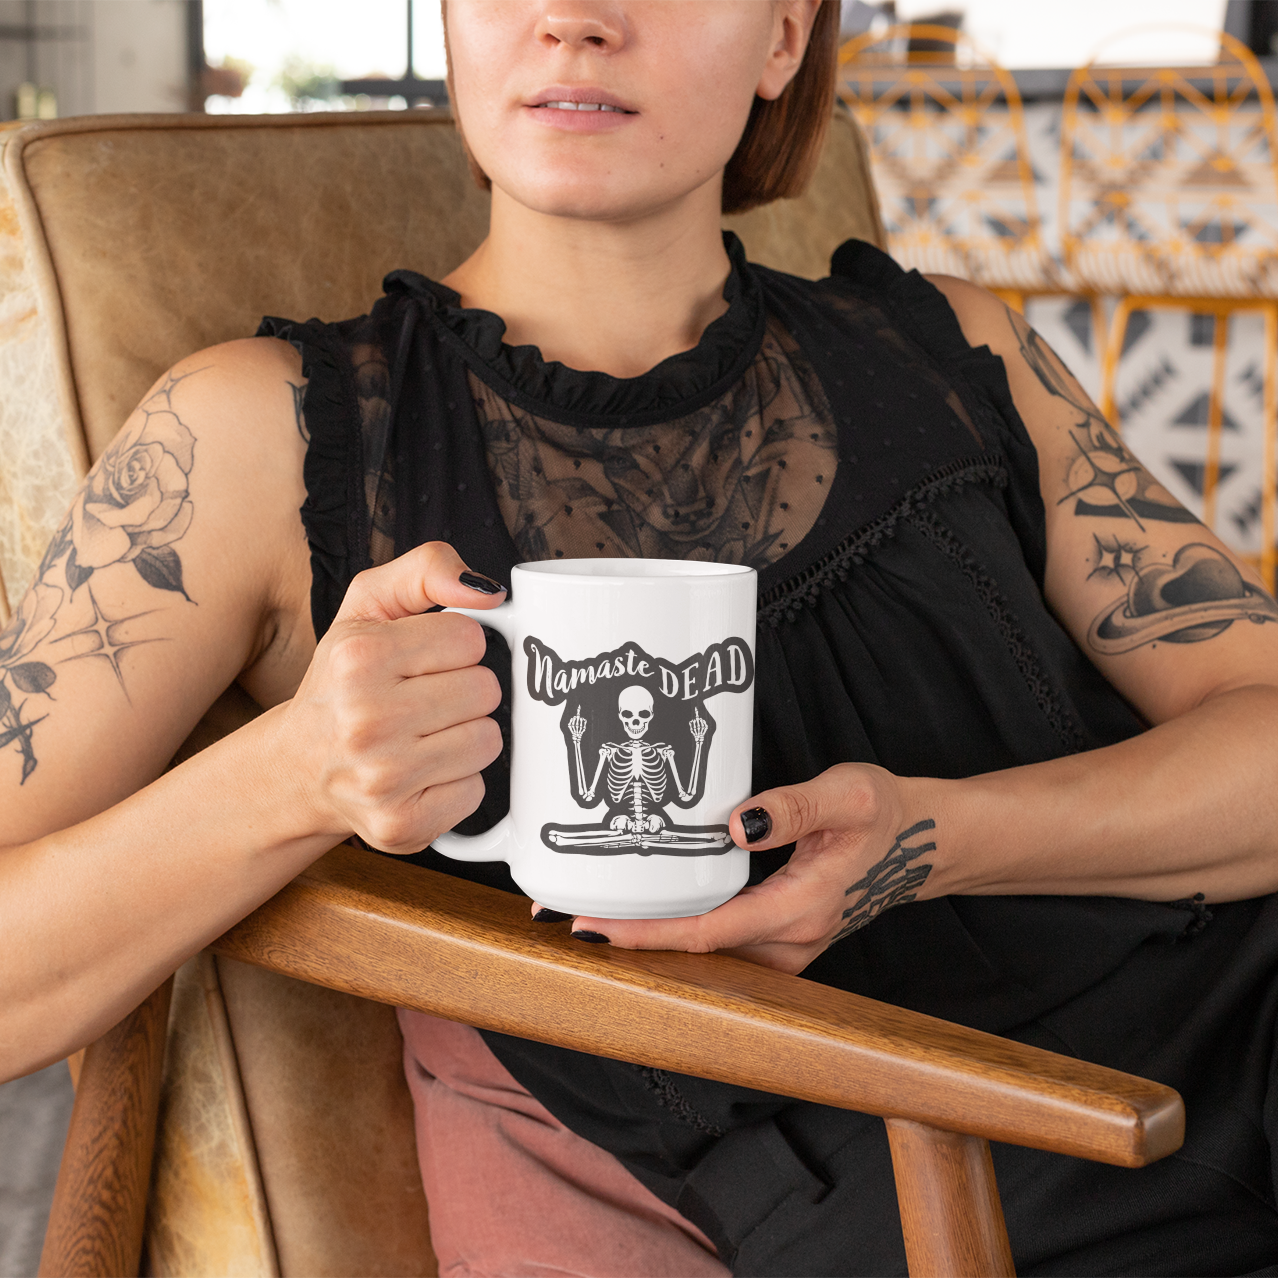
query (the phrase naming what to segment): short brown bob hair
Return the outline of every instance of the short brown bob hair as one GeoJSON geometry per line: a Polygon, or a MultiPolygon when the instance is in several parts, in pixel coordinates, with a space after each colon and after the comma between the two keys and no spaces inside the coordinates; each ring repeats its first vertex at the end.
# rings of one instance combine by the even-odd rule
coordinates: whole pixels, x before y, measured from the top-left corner
{"type": "MultiPolygon", "coordinates": [[[[742,137],[725,169],[722,200],[723,214],[740,213],[778,199],[801,196],[816,168],[829,125],[835,97],[840,9],[840,0],[820,0],[803,62],[790,83],[775,101],[756,97],[742,137]]],[[[481,189],[491,190],[491,182],[467,147],[459,119],[455,116],[472,175],[481,189]]],[[[455,100],[451,59],[449,54],[447,81],[450,100],[455,100]]],[[[440,0],[445,18],[445,46],[447,51],[446,0],[440,0]]]]}

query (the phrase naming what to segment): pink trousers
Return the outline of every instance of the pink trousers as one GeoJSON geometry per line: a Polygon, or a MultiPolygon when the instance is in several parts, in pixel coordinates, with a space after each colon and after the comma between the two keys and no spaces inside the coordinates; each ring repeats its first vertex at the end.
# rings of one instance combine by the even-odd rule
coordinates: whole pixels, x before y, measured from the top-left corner
{"type": "Polygon", "coordinates": [[[473,1028],[400,1009],[408,1084],[414,1101],[418,1153],[441,1278],[729,1278],[704,1234],[637,1181],[612,1155],[571,1132],[514,1080],[473,1028]]]}

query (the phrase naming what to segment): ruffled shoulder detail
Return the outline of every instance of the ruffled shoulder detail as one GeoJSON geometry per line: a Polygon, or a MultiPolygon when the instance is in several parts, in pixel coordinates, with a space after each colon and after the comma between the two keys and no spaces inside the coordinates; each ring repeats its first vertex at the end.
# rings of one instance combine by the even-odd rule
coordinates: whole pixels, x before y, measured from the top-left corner
{"type": "Polygon", "coordinates": [[[636,378],[618,378],[602,372],[576,370],[556,361],[545,361],[536,346],[508,346],[504,341],[505,321],[490,311],[461,307],[458,293],[417,273],[401,270],[393,272],[383,281],[387,294],[411,297],[424,305],[451,346],[486,384],[507,400],[524,410],[570,425],[595,426],[605,419],[618,426],[655,424],[696,410],[727,390],[744,374],[763,340],[766,317],[762,291],[737,236],[726,232],[724,239],[732,267],[723,291],[729,310],[708,326],[696,347],[672,356],[636,378]]]}
{"type": "Polygon", "coordinates": [[[946,362],[968,356],[974,351],[967,341],[953,311],[944,295],[916,270],[907,271],[886,253],[872,244],[859,240],[849,240],[837,248],[831,259],[831,278],[845,281],[871,292],[905,320],[913,336],[936,358],[946,362]]]}
{"type": "Polygon", "coordinates": [[[985,345],[970,345],[947,298],[916,270],[906,271],[886,253],[865,241],[848,240],[835,251],[831,264],[831,281],[854,288],[858,294],[883,306],[954,381],[955,388],[991,446],[1002,451],[1014,480],[1008,485],[1009,516],[1020,537],[1027,562],[1041,587],[1046,567],[1046,534],[1039,482],[1038,455],[1012,397],[1003,360],[985,345]]]}
{"type": "Polygon", "coordinates": [[[300,512],[310,548],[312,572],[311,607],[316,636],[322,637],[334,620],[350,580],[368,564],[368,537],[363,512],[361,430],[347,352],[352,334],[368,324],[370,316],[330,325],[316,319],[302,322],[273,317],[264,318],[256,334],[287,341],[301,353],[306,384],[299,407],[299,427],[308,443],[303,467],[306,497],[300,512]]]}

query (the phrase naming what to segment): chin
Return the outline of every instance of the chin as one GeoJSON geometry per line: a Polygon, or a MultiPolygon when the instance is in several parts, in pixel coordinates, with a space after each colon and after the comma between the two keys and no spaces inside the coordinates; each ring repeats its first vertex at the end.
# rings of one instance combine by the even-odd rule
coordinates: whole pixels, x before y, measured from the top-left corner
{"type": "Polygon", "coordinates": [[[668,173],[663,173],[660,180],[642,181],[642,175],[631,168],[622,182],[608,182],[593,168],[586,173],[557,171],[534,174],[496,175],[492,181],[515,203],[531,211],[547,216],[588,221],[609,221],[624,222],[646,217],[677,204],[701,187],[694,179],[683,182],[670,182],[668,173]]]}
{"type": "Polygon", "coordinates": [[[654,202],[649,198],[611,196],[594,189],[577,191],[555,190],[519,199],[519,203],[529,210],[546,216],[572,220],[598,222],[628,222],[648,216],[662,207],[662,202],[654,202]]]}

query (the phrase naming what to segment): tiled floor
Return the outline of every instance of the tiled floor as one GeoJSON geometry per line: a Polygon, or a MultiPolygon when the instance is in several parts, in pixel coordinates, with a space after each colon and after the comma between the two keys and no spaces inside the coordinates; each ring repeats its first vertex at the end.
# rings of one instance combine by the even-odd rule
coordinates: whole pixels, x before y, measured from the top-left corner
{"type": "Polygon", "coordinates": [[[32,1278],[36,1273],[47,1214],[68,1123],[73,1095],[66,1065],[61,1062],[35,1074],[0,1085],[0,1278],[32,1278]]]}

